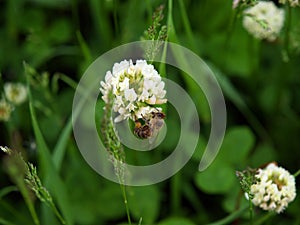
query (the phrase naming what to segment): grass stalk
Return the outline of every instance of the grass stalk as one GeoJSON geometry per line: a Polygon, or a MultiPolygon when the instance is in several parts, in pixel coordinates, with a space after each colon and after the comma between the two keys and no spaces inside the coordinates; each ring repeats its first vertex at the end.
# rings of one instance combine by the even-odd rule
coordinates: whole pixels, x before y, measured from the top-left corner
{"type": "Polygon", "coordinates": [[[35,225],[40,225],[40,222],[38,216],[34,207],[34,205],[30,195],[29,191],[26,186],[23,178],[17,178],[16,181],[16,183],[21,193],[28,208],[35,225]]]}
{"type": "Polygon", "coordinates": [[[253,204],[251,200],[249,198],[249,207],[250,221],[250,225],[253,225],[253,204]]]}
{"type": "Polygon", "coordinates": [[[132,225],[130,213],[129,207],[127,199],[126,188],[126,186],[122,184],[120,180],[119,179],[120,186],[122,193],[123,198],[125,206],[126,212],[128,223],[130,225],[132,225]]]}
{"type": "Polygon", "coordinates": [[[179,0],[178,3],[179,3],[179,7],[181,15],[183,21],[183,25],[188,38],[189,42],[191,45],[192,49],[196,50],[196,45],[195,41],[191,27],[188,16],[186,12],[186,9],[183,0],[179,0]]]}
{"type": "Polygon", "coordinates": [[[24,63],[25,72],[27,80],[28,89],[29,107],[32,123],[33,130],[36,138],[37,144],[39,151],[38,150],[39,156],[39,161],[45,180],[45,187],[49,187],[49,191],[52,192],[55,197],[68,225],[72,225],[74,222],[73,216],[71,212],[71,209],[69,204],[67,191],[65,186],[59,175],[57,170],[52,159],[52,156],[44,138],[41,130],[39,126],[38,121],[33,103],[34,103],[33,98],[30,87],[30,78],[35,72],[28,64],[24,63]]]}

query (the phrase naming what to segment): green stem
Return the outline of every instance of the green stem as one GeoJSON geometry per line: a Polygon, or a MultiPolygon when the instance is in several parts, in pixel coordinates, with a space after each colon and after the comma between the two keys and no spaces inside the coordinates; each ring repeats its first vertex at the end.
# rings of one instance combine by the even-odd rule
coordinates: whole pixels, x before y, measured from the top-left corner
{"type": "Polygon", "coordinates": [[[151,22],[152,14],[153,12],[151,2],[153,1],[149,0],[146,0],[146,7],[148,15],[149,21],[148,20],[149,25],[151,22]]]}
{"type": "Polygon", "coordinates": [[[285,27],[286,25],[285,35],[284,46],[284,50],[286,54],[284,55],[287,57],[286,60],[289,61],[290,55],[289,43],[290,41],[290,33],[292,17],[292,9],[290,5],[288,4],[287,3],[286,18],[286,22],[285,27]]]}
{"type": "Polygon", "coordinates": [[[178,43],[177,37],[176,35],[175,28],[174,26],[172,13],[173,9],[173,0],[168,0],[168,13],[167,24],[168,32],[167,30],[168,39],[173,40],[176,42],[178,43]],[[175,38],[177,41],[174,40],[175,38]]]}
{"type": "Polygon", "coordinates": [[[59,212],[55,205],[56,204],[51,203],[50,205],[52,209],[55,214],[59,219],[62,224],[66,224],[66,223],[62,216],[59,212]]]}
{"type": "Polygon", "coordinates": [[[17,191],[18,191],[18,188],[15,186],[8,186],[0,190],[0,201],[1,199],[2,198],[6,195],[12,192],[17,191]]]}
{"type": "Polygon", "coordinates": [[[20,190],[21,193],[28,208],[33,220],[36,225],[39,225],[40,223],[36,212],[33,204],[31,199],[27,188],[25,184],[23,179],[17,179],[16,181],[17,185],[20,190]]]}
{"type": "Polygon", "coordinates": [[[223,225],[228,224],[241,216],[248,208],[248,206],[244,206],[243,208],[239,209],[239,210],[234,212],[226,217],[218,221],[208,224],[206,225],[223,225]]]}
{"type": "Polygon", "coordinates": [[[225,50],[228,50],[230,38],[231,38],[235,25],[240,11],[240,6],[238,6],[238,7],[235,11],[234,9],[234,14],[235,15],[231,16],[231,20],[229,24],[225,41],[225,50]]]}
{"type": "Polygon", "coordinates": [[[250,220],[250,225],[253,225],[253,205],[251,200],[249,198],[249,206],[250,220]]]}
{"type": "Polygon", "coordinates": [[[174,215],[177,215],[179,211],[180,207],[180,172],[179,172],[171,178],[171,199],[172,211],[174,215]]]}
{"type": "Polygon", "coordinates": [[[224,63],[223,67],[226,68],[228,64],[228,60],[230,59],[229,53],[230,55],[230,40],[232,36],[234,29],[238,16],[238,15],[240,11],[240,7],[239,5],[237,9],[233,11],[234,13],[231,17],[228,28],[227,29],[227,33],[225,39],[224,46],[224,52],[225,56],[223,62],[224,63]]]}
{"type": "Polygon", "coordinates": [[[117,15],[117,11],[118,5],[119,5],[117,1],[119,0],[113,0],[113,18],[115,29],[115,33],[118,35],[120,35],[120,31],[118,21],[117,15]]]}
{"type": "Polygon", "coordinates": [[[260,47],[261,41],[251,36],[249,36],[250,40],[249,41],[249,56],[250,68],[252,68],[251,73],[252,71],[252,76],[254,76],[258,74],[257,71],[259,70],[260,56],[260,47]]]}
{"type": "Polygon", "coordinates": [[[190,25],[189,20],[187,15],[185,6],[183,0],[179,0],[179,5],[180,11],[182,18],[184,27],[189,41],[189,44],[191,44],[191,46],[194,50],[196,47],[195,40],[193,36],[192,30],[190,25]]]}
{"type": "Polygon", "coordinates": [[[294,177],[297,177],[300,173],[300,168],[295,174],[294,172],[294,177]]]}
{"type": "Polygon", "coordinates": [[[120,183],[120,186],[122,193],[123,197],[126,210],[127,217],[129,225],[133,224],[131,222],[131,220],[130,214],[127,198],[126,191],[126,187],[122,184],[121,183],[122,182],[118,182],[120,183]]]}
{"type": "MultiPolygon", "coordinates": [[[[173,2],[174,1],[170,0],[168,2],[168,10],[167,27],[167,36],[168,40],[169,38],[172,39],[175,35],[176,37],[173,23],[172,12],[173,6],[173,2]]],[[[160,63],[159,70],[160,75],[164,77],[166,77],[166,67],[165,63],[160,63]]],[[[162,60],[165,60],[167,52],[167,42],[165,42],[163,51],[162,56],[162,60]]]]}

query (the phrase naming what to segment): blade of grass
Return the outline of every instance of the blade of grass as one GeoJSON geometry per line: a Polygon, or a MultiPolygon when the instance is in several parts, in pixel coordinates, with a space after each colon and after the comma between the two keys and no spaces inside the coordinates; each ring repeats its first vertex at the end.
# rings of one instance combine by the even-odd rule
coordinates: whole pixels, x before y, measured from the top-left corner
{"type": "Polygon", "coordinates": [[[0,224],[7,225],[15,225],[15,224],[4,219],[0,217],[0,224]]]}
{"type": "MultiPolygon", "coordinates": [[[[53,158],[54,165],[58,172],[60,170],[68,141],[72,131],[73,126],[72,125],[72,119],[76,120],[76,119],[82,108],[81,106],[85,103],[85,99],[84,98],[78,103],[78,107],[73,111],[66,124],[62,131],[58,141],[53,151],[52,160],[53,158]]],[[[71,87],[75,90],[76,90],[76,82],[71,79],[65,75],[61,74],[60,78],[71,87]]],[[[85,90],[78,89],[78,91],[84,93],[85,90]]]]}
{"type": "Polygon", "coordinates": [[[2,211],[0,211],[6,214],[7,213],[14,216],[14,219],[23,223],[17,223],[20,224],[31,224],[32,222],[33,221],[26,217],[25,216],[25,215],[21,213],[17,210],[12,207],[10,202],[9,205],[7,202],[2,199],[0,202],[0,206],[2,211]]]}
{"type": "MultiPolygon", "coordinates": [[[[172,210],[174,214],[178,213],[180,203],[181,195],[181,191],[178,185],[180,184],[181,177],[179,173],[176,174],[176,175],[171,178],[171,192],[172,200],[171,204],[172,206],[172,210]]],[[[167,20],[168,34],[167,34],[169,39],[169,36],[171,40],[173,39],[177,41],[177,38],[174,25],[173,22],[173,0],[169,0],[168,3],[168,16],[167,20]]],[[[160,64],[165,66],[159,69],[162,70],[162,68],[165,73],[166,71],[165,64],[160,64]]],[[[164,47],[164,55],[166,52],[166,44],[164,47]]]]}
{"type": "MultiPolygon", "coordinates": [[[[271,144],[271,140],[267,132],[259,121],[256,117],[251,111],[239,93],[225,76],[221,74],[211,65],[209,65],[212,70],[214,68],[214,73],[226,97],[228,97],[233,103],[243,114],[248,121],[261,138],[261,139],[265,140],[271,144]]],[[[168,20],[168,29],[170,26],[170,30],[168,33],[169,40],[176,43],[181,44],[176,34],[173,22],[172,11],[169,11],[168,20]]],[[[187,76],[183,76],[187,84],[189,90],[193,93],[193,92],[198,93],[198,88],[193,84],[191,79],[187,78],[187,76]]],[[[177,61],[186,66],[186,59],[180,54],[175,54],[177,61]]],[[[169,10],[171,10],[170,7],[173,1],[169,0],[169,10]]]]}
{"type": "Polygon", "coordinates": [[[238,91],[232,84],[228,78],[214,67],[214,66],[210,65],[210,67],[213,71],[219,83],[222,88],[222,90],[226,96],[239,110],[245,117],[262,140],[264,140],[268,142],[272,145],[272,141],[267,132],[263,126],[256,117],[252,111],[251,111],[246,103],[238,91]]]}
{"type": "Polygon", "coordinates": [[[0,199],[7,195],[8,194],[15,191],[19,191],[18,190],[16,186],[8,186],[0,190],[0,199]]]}
{"type": "Polygon", "coordinates": [[[218,221],[212,223],[206,224],[209,225],[223,225],[228,224],[239,218],[242,214],[248,210],[248,206],[247,205],[245,206],[244,207],[239,209],[240,210],[235,211],[229,215],[222,219],[218,221]]]}
{"type": "Polygon", "coordinates": [[[100,37],[100,39],[102,46],[108,46],[107,44],[111,42],[112,33],[111,26],[108,21],[109,16],[108,16],[104,6],[104,1],[92,0],[89,1],[91,12],[91,14],[95,28],[96,34],[99,39],[100,37]]]}
{"type": "Polygon", "coordinates": [[[81,33],[78,29],[76,32],[76,34],[81,50],[86,62],[89,63],[91,63],[92,59],[92,56],[90,50],[81,33]]]}
{"type": "Polygon", "coordinates": [[[30,194],[29,190],[26,185],[23,178],[19,179],[18,177],[15,182],[19,189],[29,210],[35,225],[40,225],[40,222],[38,216],[34,207],[33,201],[30,194]]]}
{"type": "Polygon", "coordinates": [[[174,215],[178,215],[176,214],[180,213],[181,197],[181,173],[179,172],[172,176],[172,177],[170,181],[171,183],[171,200],[172,212],[174,215]]]}
{"type": "Polygon", "coordinates": [[[193,36],[192,30],[190,24],[186,10],[183,0],[179,0],[179,6],[182,19],[185,31],[187,35],[189,42],[190,46],[191,44],[192,49],[196,49],[196,45],[195,40],[193,36]]]}
{"type": "Polygon", "coordinates": [[[33,106],[33,98],[31,94],[29,79],[31,69],[28,65],[24,63],[25,72],[27,80],[28,92],[29,102],[29,106],[31,117],[33,129],[35,136],[38,148],[39,157],[39,161],[40,165],[43,170],[45,179],[45,186],[49,187],[50,192],[52,192],[64,216],[67,223],[71,225],[75,223],[71,212],[70,207],[68,200],[68,194],[66,189],[58,173],[52,160],[52,157],[39,127],[37,119],[35,110],[33,106]]]}
{"type": "MultiPolygon", "coordinates": [[[[61,133],[53,151],[52,157],[54,164],[54,165],[58,172],[60,170],[64,155],[65,155],[66,147],[70,137],[72,130],[72,115],[71,115],[68,120],[61,133]]],[[[70,86],[72,88],[75,90],[77,85],[75,81],[63,74],[58,74],[58,78],[56,79],[60,79],[70,86]]],[[[73,114],[75,114],[73,116],[77,115],[79,113],[74,112],[73,114]]]]}
{"type": "Polygon", "coordinates": [[[72,116],[70,116],[68,120],[66,125],[64,127],[59,138],[58,142],[57,142],[53,151],[52,158],[52,160],[57,171],[61,171],[60,170],[65,153],[67,144],[69,140],[72,129],[72,116]]]}

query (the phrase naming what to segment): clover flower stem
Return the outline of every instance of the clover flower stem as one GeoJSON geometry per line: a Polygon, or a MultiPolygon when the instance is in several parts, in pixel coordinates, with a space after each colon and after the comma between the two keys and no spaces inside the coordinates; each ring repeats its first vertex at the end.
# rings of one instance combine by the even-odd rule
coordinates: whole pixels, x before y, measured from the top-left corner
{"type": "MultiPolygon", "coordinates": [[[[231,17],[228,28],[227,29],[225,40],[223,48],[226,55],[228,54],[230,46],[230,40],[232,36],[232,34],[234,30],[235,25],[238,18],[238,16],[240,12],[240,6],[237,6],[239,7],[235,10],[233,15],[231,15],[231,17]]],[[[223,61],[225,68],[227,64],[228,66],[228,59],[231,57],[227,57],[225,56],[223,61]]]]}
{"type": "Polygon", "coordinates": [[[290,55],[289,47],[290,37],[290,30],[292,17],[291,13],[292,15],[292,9],[290,5],[288,4],[287,4],[286,23],[285,35],[284,46],[285,56],[287,57],[286,60],[289,61],[290,55]]]}
{"type": "Polygon", "coordinates": [[[249,51],[249,58],[250,68],[252,68],[251,73],[252,71],[252,75],[256,75],[259,68],[260,56],[260,44],[261,44],[260,40],[257,39],[251,36],[249,38],[249,43],[248,47],[249,51]]]}
{"type": "Polygon", "coordinates": [[[231,15],[231,20],[229,24],[225,40],[225,50],[228,50],[230,38],[232,37],[232,34],[234,30],[234,28],[236,24],[236,22],[238,18],[238,16],[241,10],[240,11],[240,7],[241,9],[240,4],[236,10],[234,10],[234,13],[232,17],[231,15]]]}
{"type": "Polygon", "coordinates": [[[125,206],[126,210],[127,217],[129,225],[133,224],[131,222],[131,220],[130,214],[127,198],[126,191],[126,187],[120,182],[120,186],[122,193],[125,206]]]}

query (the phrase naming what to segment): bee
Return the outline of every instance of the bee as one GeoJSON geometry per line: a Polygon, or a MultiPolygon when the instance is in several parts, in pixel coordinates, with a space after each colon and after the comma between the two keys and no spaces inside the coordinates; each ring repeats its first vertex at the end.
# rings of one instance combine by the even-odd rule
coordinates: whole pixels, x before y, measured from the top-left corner
{"type": "Polygon", "coordinates": [[[142,125],[140,121],[139,120],[135,120],[135,123],[134,134],[139,137],[143,139],[149,138],[151,135],[152,134],[149,124],[145,122],[146,123],[142,125]]]}
{"type": "Polygon", "coordinates": [[[152,112],[151,115],[150,120],[149,118],[148,123],[152,131],[157,130],[159,131],[162,127],[164,124],[164,122],[165,114],[161,112],[152,112]]]}
{"type": "Polygon", "coordinates": [[[152,112],[146,119],[143,115],[142,118],[145,124],[142,124],[139,120],[135,120],[135,123],[134,134],[139,137],[143,139],[149,139],[149,143],[153,143],[156,138],[157,135],[161,128],[163,127],[164,123],[165,114],[161,112],[152,112]]]}

